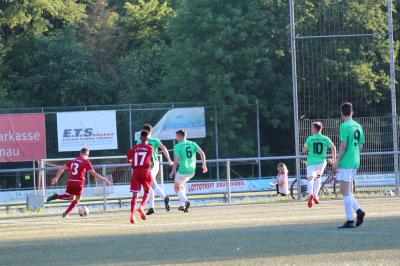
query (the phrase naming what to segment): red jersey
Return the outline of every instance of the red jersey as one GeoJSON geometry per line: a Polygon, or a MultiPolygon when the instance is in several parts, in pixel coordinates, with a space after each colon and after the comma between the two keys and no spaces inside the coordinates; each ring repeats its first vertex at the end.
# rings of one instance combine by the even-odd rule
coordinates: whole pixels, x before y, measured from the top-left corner
{"type": "Polygon", "coordinates": [[[148,169],[152,166],[150,163],[152,156],[154,152],[154,148],[150,145],[141,143],[137,145],[132,148],[128,154],[128,159],[132,164],[132,168],[135,169],[140,168],[144,169],[148,169]]]}
{"type": "Polygon", "coordinates": [[[68,181],[85,183],[86,177],[86,172],[93,169],[92,165],[89,160],[86,159],[82,157],[77,157],[72,161],[66,164],[70,172],[70,177],[68,181]]]}

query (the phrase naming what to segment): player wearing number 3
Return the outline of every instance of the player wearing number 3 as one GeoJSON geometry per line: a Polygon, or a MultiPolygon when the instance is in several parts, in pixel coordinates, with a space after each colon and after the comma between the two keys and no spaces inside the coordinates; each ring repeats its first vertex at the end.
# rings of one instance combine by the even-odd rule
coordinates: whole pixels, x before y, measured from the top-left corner
{"type": "Polygon", "coordinates": [[[144,192],[141,203],[140,208],[139,206],[138,211],[143,221],[147,219],[146,215],[143,209],[149,199],[151,186],[152,186],[152,177],[150,169],[154,164],[154,157],[153,159],[154,148],[150,145],[148,143],[150,133],[147,131],[142,131],[140,138],[142,143],[133,147],[128,154],[128,161],[132,163],[133,172],[130,189],[133,194],[131,202],[131,211],[130,220],[132,224],[136,224],[135,213],[135,209],[137,202],[138,195],[143,187],[144,192]]]}
{"type": "Polygon", "coordinates": [[[54,185],[57,183],[60,177],[64,172],[65,170],[69,170],[70,174],[69,180],[67,184],[66,194],[59,195],[55,194],[47,198],[47,202],[49,202],[57,199],[68,200],[72,200],[71,204],[63,214],[64,218],[68,217],[69,213],[77,206],[82,196],[86,178],[86,172],[88,172],[93,176],[98,179],[103,180],[107,185],[111,184],[111,181],[97,173],[93,169],[92,165],[88,159],[89,155],[89,149],[85,148],[81,148],[80,156],[68,163],[64,166],[60,168],[55,177],[51,180],[51,184],[54,185]]]}
{"type": "Polygon", "coordinates": [[[332,163],[334,163],[336,158],[336,148],[330,138],[321,134],[322,132],[323,126],[321,122],[313,122],[312,125],[312,135],[308,137],[304,145],[303,150],[304,153],[307,153],[307,168],[308,190],[309,197],[308,202],[308,206],[310,209],[313,205],[313,201],[314,203],[319,204],[318,194],[320,189],[321,177],[324,171],[327,164],[326,157],[327,149],[331,147],[332,153],[332,163]]]}
{"type": "Polygon", "coordinates": [[[202,170],[203,174],[207,173],[206,158],[205,154],[199,146],[194,142],[186,140],[187,132],[183,130],[176,131],[176,139],[178,143],[174,148],[174,162],[172,170],[170,176],[171,180],[175,174],[175,179],[174,188],[180,200],[181,205],[178,209],[187,213],[191,203],[187,200],[186,194],[185,185],[190,179],[194,177],[195,173],[196,165],[196,156],[199,152],[202,162],[202,170]],[[176,170],[179,163],[179,167],[177,173],[176,170]]]}

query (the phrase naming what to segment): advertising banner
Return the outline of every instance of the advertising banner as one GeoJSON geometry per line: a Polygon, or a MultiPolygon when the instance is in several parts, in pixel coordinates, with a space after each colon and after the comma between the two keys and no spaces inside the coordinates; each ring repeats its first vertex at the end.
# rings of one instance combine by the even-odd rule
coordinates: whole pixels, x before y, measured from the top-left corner
{"type": "Polygon", "coordinates": [[[103,150],[118,149],[116,118],[115,110],[111,111],[99,111],[77,112],[65,112],[57,113],[58,148],[59,152],[78,151],[83,147],[87,147],[91,150],[103,150]]]}
{"type": "Polygon", "coordinates": [[[0,115],[0,162],[15,162],[39,160],[46,158],[46,141],[45,118],[45,114],[17,114],[15,115],[0,115]]]}

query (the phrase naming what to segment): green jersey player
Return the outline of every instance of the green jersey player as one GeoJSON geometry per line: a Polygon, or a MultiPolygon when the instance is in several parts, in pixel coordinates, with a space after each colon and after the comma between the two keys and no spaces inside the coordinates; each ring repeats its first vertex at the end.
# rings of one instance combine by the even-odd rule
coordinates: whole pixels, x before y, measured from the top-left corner
{"type": "Polygon", "coordinates": [[[329,147],[332,151],[332,160],[334,163],[336,156],[336,148],[330,138],[322,134],[323,126],[321,122],[314,122],[311,127],[312,135],[308,137],[304,145],[303,150],[304,153],[307,153],[307,168],[308,190],[309,197],[308,202],[308,206],[310,209],[315,201],[316,205],[320,203],[318,197],[321,181],[321,177],[327,164],[326,157],[327,151],[329,147]]]}
{"type": "Polygon", "coordinates": [[[365,216],[365,212],[360,207],[353,194],[353,181],[356,177],[357,171],[360,165],[360,152],[365,141],[364,133],[362,126],[352,119],[353,113],[352,104],[347,102],[346,102],[341,105],[341,115],[343,122],[340,126],[340,140],[341,142],[336,163],[335,162],[334,169],[337,173],[337,178],[340,182],[340,190],[343,196],[343,198],[346,216],[346,223],[338,228],[353,228],[362,224],[365,216]],[[357,215],[357,219],[356,224],[354,224],[353,211],[355,211],[357,215]]]}
{"type": "Polygon", "coordinates": [[[202,170],[203,174],[207,173],[206,158],[205,154],[199,146],[194,142],[187,140],[187,132],[183,130],[176,131],[176,139],[178,143],[174,149],[174,162],[170,178],[174,178],[173,177],[175,173],[175,179],[174,188],[180,200],[181,205],[179,209],[187,213],[190,206],[190,202],[188,201],[186,196],[185,185],[190,179],[194,177],[196,168],[196,156],[199,152],[202,162],[202,170]]]}
{"type": "MultiPolygon", "coordinates": [[[[155,193],[164,200],[166,210],[170,211],[169,198],[165,193],[158,184],[156,178],[159,172],[160,166],[158,152],[160,148],[166,158],[169,165],[172,166],[173,162],[171,161],[169,153],[167,149],[158,138],[152,138],[152,126],[149,124],[145,124],[142,129],[149,132],[149,137],[148,144],[154,148],[154,152],[153,157],[154,165],[150,169],[151,174],[152,178],[152,188],[150,193],[149,202],[150,207],[146,214],[146,215],[150,215],[155,213],[155,193]]],[[[137,144],[141,144],[139,140],[137,144]]]]}

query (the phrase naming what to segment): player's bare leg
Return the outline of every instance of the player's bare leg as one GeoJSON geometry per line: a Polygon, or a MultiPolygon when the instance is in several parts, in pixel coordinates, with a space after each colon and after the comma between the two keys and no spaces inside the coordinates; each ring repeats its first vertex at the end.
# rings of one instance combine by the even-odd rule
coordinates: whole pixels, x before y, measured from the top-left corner
{"type": "Polygon", "coordinates": [[[133,192],[131,203],[131,208],[130,221],[132,224],[136,224],[137,222],[135,218],[135,210],[137,202],[138,193],[137,192],[133,192]]]}
{"type": "Polygon", "coordinates": [[[69,213],[78,205],[81,198],[81,195],[77,196],[72,195],[68,195],[70,196],[70,200],[72,200],[71,204],[70,205],[67,209],[63,214],[63,218],[65,218],[69,217],[69,213]]]}
{"type": "Polygon", "coordinates": [[[312,208],[313,204],[314,195],[313,197],[314,191],[314,178],[315,177],[311,176],[307,178],[308,180],[308,193],[309,197],[308,202],[308,207],[311,208],[312,208]]]}
{"type": "Polygon", "coordinates": [[[321,176],[320,174],[314,179],[313,194],[313,200],[315,204],[320,204],[320,202],[318,196],[320,188],[321,182],[321,176]]]}

